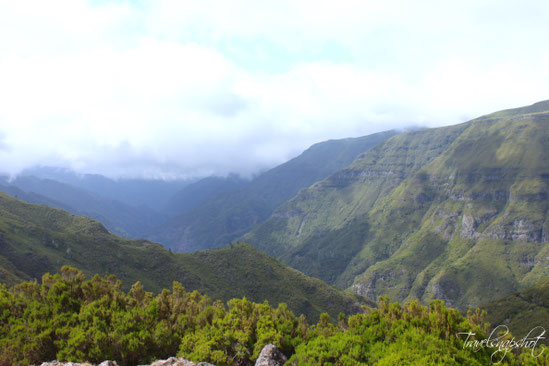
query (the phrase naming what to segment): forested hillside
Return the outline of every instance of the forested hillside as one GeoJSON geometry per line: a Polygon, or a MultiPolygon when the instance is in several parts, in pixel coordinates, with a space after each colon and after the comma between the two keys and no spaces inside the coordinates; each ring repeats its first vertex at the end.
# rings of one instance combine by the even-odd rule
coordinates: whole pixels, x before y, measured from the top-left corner
{"type": "Polygon", "coordinates": [[[128,287],[139,280],[146,290],[158,293],[164,288],[170,287],[173,281],[179,281],[188,289],[201,291],[214,299],[228,300],[232,298],[245,296],[252,301],[262,302],[266,300],[273,304],[284,302],[297,314],[304,314],[314,320],[322,312],[328,312],[334,318],[340,311],[349,314],[360,310],[358,303],[362,301],[360,297],[354,297],[288,267],[246,244],[239,244],[223,249],[186,254],[173,253],[156,244],[142,240],[126,240],[111,234],[97,221],[84,217],[75,216],[58,209],[22,202],[4,194],[0,194],[0,283],[12,285],[23,280],[40,279],[44,273],[55,273],[64,265],[76,266],[89,276],[108,273],[117,275],[128,287]]]}

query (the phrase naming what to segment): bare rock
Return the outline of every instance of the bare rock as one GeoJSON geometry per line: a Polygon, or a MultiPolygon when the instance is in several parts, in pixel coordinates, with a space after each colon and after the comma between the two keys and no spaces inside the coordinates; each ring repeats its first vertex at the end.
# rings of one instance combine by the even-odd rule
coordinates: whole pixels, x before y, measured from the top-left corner
{"type": "Polygon", "coordinates": [[[191,361],[181,358],[171,357],[166,360],[160,360],[156,361],[149,366],[216,366],[206,362],[200,362],[197,364],[191,361]]]}
{"type": "Polygon", "coordinates": [[[469,214],[465,214],[462,218],[462,225],[461,232],[460,236],[465,239],[471,239],[479,237],[477,231],[476,233],[477,223],[473,216],[469,214]]]}
{"type": "MultiPolygon", "coordinates": [[[[159,360],[154,362],[149,366],[216,366],[206,362],[200,362],[197,364],[191,361],[181,358],[170,357],[169,359],[165,360],[159,360]]],[[[92,366],[92,364],[88,363],[58,362],[60,361],[52,361],[48,362],[44,362],[39,366],[92,366]]],[[[117,362],[108,360],[102,362],[97,366],[118,366],[117,362]]]]}
{"type": "Polygon", "coordinates": [[[506,225],[493,225],[487,230],[483,236],[488,238],[495,239],[519,241],[539,243],[543,243],[543,229],[539,223],[529,221],[531,220],[518,218],[506,225]]]}
{"type": "Polygon", "coordinates": [[[55,361],[52,361],[48,362],[44,362],[39,366],[93,366],[89,363],[81,363],[65,362],[55,361]]]}
{"type": "Polygon", "coordinates": [[[262,350],[254,366],[281,366],[287,361],[287,357],[279,351],[279,350],[276,346],[272,344],[267,344],[262,350]]]}

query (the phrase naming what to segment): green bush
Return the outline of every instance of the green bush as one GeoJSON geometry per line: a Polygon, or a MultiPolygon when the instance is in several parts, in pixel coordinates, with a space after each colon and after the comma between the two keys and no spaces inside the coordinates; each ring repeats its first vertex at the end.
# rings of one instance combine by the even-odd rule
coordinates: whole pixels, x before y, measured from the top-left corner
{"type": "MultiPolygon", "coordinates": [[[[459,332],[475,332],[478,339],[486,337],[488,326],[484,321],[485,313],[477,309],[464,316],[454,309],[447,308],[442,301],[437,300],[424,307],[417,300],[404,304],[390,303],[387,297],[380,298],[378,309],[364,308],[365,312],[347,317],[340,313],[336,325],[331,323],[328,314],[322,314],[317,325],[308,325],[304,316],[296,317],[283,303],[274,308],[267,303],[257,304],[244,299],[231,299],[226,305],[218,301],[214,302],[195,291],[187,293],[181,284],[174,282],[171,290],[165,289],[157,296],[145,291],[139,282],[135,283],[127,293],[122,292],[122,283],[112,275],[96,276],[87,281],[79,270],[65,266],[58,275],[43,275],[42,282],[23,282],[8,289],[0,284],[0,366],[38,364],[46,360],[53,360],[98,363],[106,359],[115,360],[121,365],[136,365],[175,355],[196,361],[206,361],[219,365],[253,365],[263,347],[271,342],[290,358],[289,365],[485,365],[490,364],[493,350],[485,349],[475,352],[464,346],[465,337],[460,337],[459,332]]],[[[535,359],[529,351],[516,350],[506,355],[505,360],[510,365],[533,365],[547,362],[547,353],[535,359]]]]}

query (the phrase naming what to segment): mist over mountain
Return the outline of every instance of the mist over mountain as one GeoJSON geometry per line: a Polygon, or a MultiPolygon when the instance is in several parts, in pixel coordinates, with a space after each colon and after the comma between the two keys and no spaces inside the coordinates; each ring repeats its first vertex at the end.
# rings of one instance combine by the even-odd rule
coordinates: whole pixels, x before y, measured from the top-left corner
{"type": "Polygon", "coordinates": [[[98,220],[113,233],[130,238],[148,237],[176,250],[183,251],[220,247],[247,231],[257,222],[266,219],[275,207],[294,195],[299,190],[349,163],[360,153],[386,138],[395,134],[395,130],[358,138],[332,140],[316,144],[291,161],[267,171],[250,180],[242,178],[235,174],[224,177],[208,177],[201,179],[177,180],[113,179],[97,174],[80,174],[67,168],[53,167],[35,167],[24,171],[15,178],[4,177],[0,182],[0,191],[16,195],[27,202],[43,204],[66,210],[74,214],[87,216],[98,220]],[[182,237],[178,232],[186,232],[182,237]]]}
{"type": "Polygon", "coordinates": [[[55,167],[47,167],[43,166],[26,169],[16,177],[35,177],[55,181],[88,191],[104,198],[108,198],[116,200],[135,207],[146,206],[159,212],[162,212],[171,199],[174,194],[189,184],[193,183],[197,179],[179,180],[149,179],[112,179],[99,174],[79,174],[69,168],[55,167]]]}
{"type": "MultiPolygon", "coordinates": [[[[249,180],[233,175],[182,181],[155,181],[135,179],[112,179],[98,175],[82,175],[66,169],[38,167],[14,178],[0,178],[0,190],[12,195],[0,194],[0,283],[15,286],[8,290],[0,284],[0,295],[7,299],[38,287],[34,281],[16,285],[68,264],[78,267],[87,275],[105,272],[115,273],[127,287],[136,280],[156,292],[163,306],[170,306],[170,290],[163,290],[173,279],[223,301],[243,295],[255,301],[286,302],[290,309],[321,320],[317,329],[331,329],[330,338],[345,337],[357,320],[343,316],[363,311],[377,319],[377,313],[405,327],[418,323],[410,318],[431,319],[437,324],[462,326],[466,321],[455,322],[458,310],[445,308],[444,303],[467,311],[467,321],[477,331],[490,332],[482,311],[470,309],[479,305],[488,311],[490,321],[511,327],[513,335],[523,336],[547,323],[535,320],[547,316],[547,281],[549,274],[549,171],[547,149],[549,138],[549,100],[529,106],[497,112],[464,123],[440,128],[383,132],[358,138],[331,140],[313,145],[297,157],[249,180]],[[133,238],[145,236],[168,246],[170,250],[143,239],[124,239],[111,233],[133,238]],[[377,310],[358,307],[360,303],[371,305],[380,296],[377,310]],[[238,238],[251,243],[228,244],[238,238]],[[195,253],[174,253],[171,249],[191,251],[195,253]],[[404,304],[390,304],[387,296],[404,304]],[[337,321],[337,327],[328,323],[330,318],[337,321]]],[[[73,269],[64,269],[58,283],[65,283],[73,269]]],[[[53,277],[47,275],[41,288],[48,289],[53,277]]],[[[313,352],[306,351],[295,358],[311,359],[313,352]]],[[[128,300],[137,293],[140,284],[132,286],[128,300]]],[[[123,285],[106,276],[113,289],[123,285]]],[[[441,339],[456,330],[442,328],[441,339]]],[[[222,308],[219,302],[203,314],[222,308]]],[[[461,346],[457,347],[465,358],[470,354],[461,346]]],[[[16,333],[2,340],[9,344],[16,333]]],[[[84,286],[102,281],[96,277],[84,286]]],[[[231,300],[228,305],[248,303],[231,300]]],[[[368,332],[373,322],[360,332],[368,332]]],[[[371,353],[356,354],[357,359],[371,353]]],[[[515,361],[521,364],[524,354],[515,361]]]]}
{"type": "Polygon", "coordinates": [[[164,221],[168,217],[144,205],[134,206],[115,199],[103,196],[97,193],[54,180],[32,176],[26,176],[22,175],[12,180],[4,180],[0,185],[0,191],[13,195],[22,200],[33,203],[42,204],[66,210],[76,215],[87,216],[99,220],[112,232],[125,237],[141,237],[149,230],[164,221]]]}
{"type": "Polygon", "coordinates": [[[192,210],[200,205],[210,198],[222,194],[237,190],[245,186],[250,182],[246,179],[243,179],[236,175],[230,175],[227,177],[207,177],[191,183],[173,194],[164,207],[164,211],[170,215],[177,216],[192,210]]]}
{"type": "MultiPolygon", "coordinates": [[[[386,131],[358,138],[325,141],[314,145],[295,158],[263,173],[250,181],[212,196],[193,209],[172,219],[148,233],[146,237],[151,240],[162,244],[177,251],[185,252],[224,246],[269,217],[274,209],[302,189],[344,167],[353,161],[358,155],[397,133],[397,131],[386,131]]],[[[182,189],[179,197],[196,194],[192,192],[194,185],[182,189]]],[[[199,186],[209,182],[206,180],[195,183],[199,186]]]]}
{"type": "Polygon", "coordinates": [[[97,175],[80,175],[66,169],[36,168],[11,180],[3,179],[0,189],[28,201],[65,209],[73,213],[98,219],[113,233],[132,238],[144,237],[176,251],[191,251],[222,247],[239,237],[306,274],[374,299],[383,293],[401,301],[415,297],[425,301],[438,297],[460,308],[478,305],[533,284],[548,272],[544,268],[547,237],[546,151],[548,102],[540,102],[530,106],[496,112],[459,125],[405,132],[390,131],[357,138],[327,141],[313,145],[299,156],[250,180],[233,175],[183,181],[115,180],[97,175]],[[468,283],[475,272],[495,272],[481,277],[474,286],[468,283]]]}

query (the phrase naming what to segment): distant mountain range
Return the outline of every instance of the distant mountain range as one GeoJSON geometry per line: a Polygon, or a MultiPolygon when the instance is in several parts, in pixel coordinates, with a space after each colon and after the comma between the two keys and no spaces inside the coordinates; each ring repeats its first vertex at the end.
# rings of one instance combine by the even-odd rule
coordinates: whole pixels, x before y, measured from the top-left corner
{"type": "Polygon", "coordinates": [[[207,177],[202,179],[166,181],[159,180],[123,179],[114,180],[97,174],[78,174],[65,168],[39,167],[25,170],[14,179],[0,178],[0,191],[13,195],[28,202],[42,204],[66,210],[76,215],[86,216],[99,220],[109,231],[127,238],[146,238],[179,252],[187,252],[204,249],[223,247],[269,217],[277,206],[294,196],[298,191],[348,165],[359,154],[396,133],[394,130],[363,137],[328,141],[316,144],[297,157],[250,180],[231,175],[224,177],[207,177]]]}
{"type": "Polygon", "coordinates": [[[96,196],[104,198],[118,201],[127,205],[138,207],[145,206],[157,212],[163,212],[174,195],[179,191],[197,180],[173,180],[151,179],[113,179],[97,174],[79,174],[69,169],[57,167],[48,167],[42,166],[24,170],[19,176],[28,177],[34,177],[42,179],[53,180],[85,191],[96,196]]]}
{"type": "Polygon", "coordinates": [[[359,156],[352,164],[304,190],[278,208],[265,223],[257,226],[242,238],[258,248],[307,274],[374,299],[381,294],[399,301],[416,297],[424,301],[436,298],[443,299],[452,306],[463,308],[475,306],[532,285],[549,273],[549,100],[526,107],[499,112],[454,126],[409,132],[392,137],[359,156]]]}
{"type": "Polygon", "coordinates": [[[22,175],[11,181],[4,180],[0,182],[0,191],[13,195],[18,198],[33,203],[42,204],[66,210],[77,215],[87,216],[101,221],[109,231],[124,237],[143,237],[147,231],[160,224],[167,219],[166,215],[157,212],[146,206],[137,207],[66,183],[62,183],[52,179],[22,175]]]}

